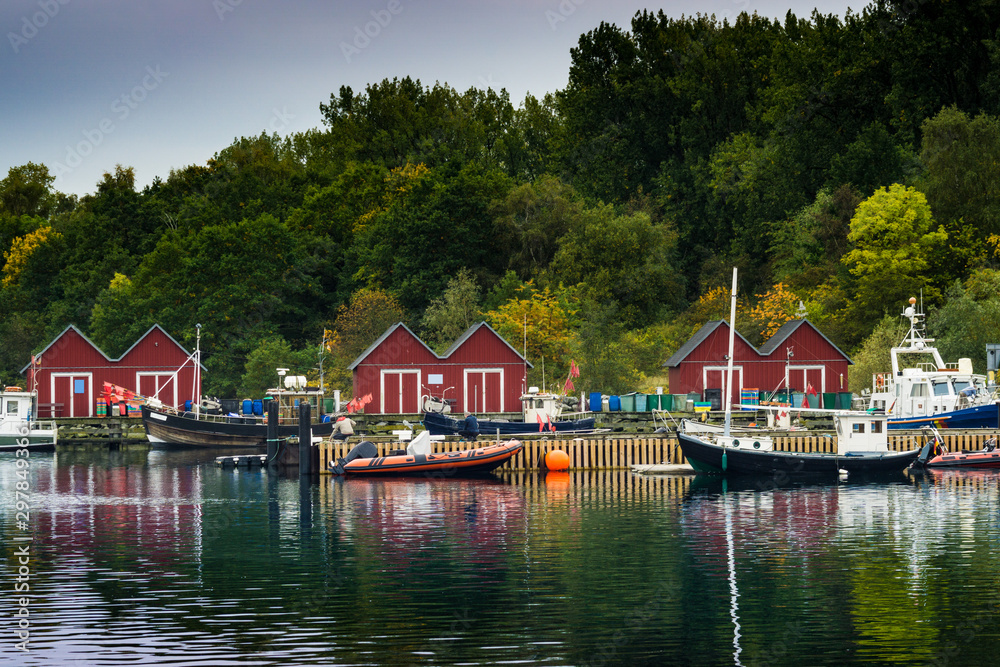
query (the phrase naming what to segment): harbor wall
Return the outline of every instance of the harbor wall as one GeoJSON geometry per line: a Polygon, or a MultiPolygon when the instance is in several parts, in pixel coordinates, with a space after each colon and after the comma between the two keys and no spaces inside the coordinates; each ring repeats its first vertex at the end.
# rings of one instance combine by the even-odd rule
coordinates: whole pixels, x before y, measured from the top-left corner
{"type": "MultiPolygon", "coordinates": [[[[568,453],[571,469],[585,470],[604,469],[626,469],[633,465],[658,464],[680,464],[685,462],[675,435],[667,434],[624,436],[600,435],[554,438],[531,436],[520,437],[525,446],[523,452],[506,465],[503,469],[522,470],[538,470],[544,468],[545,455],[550,451],[558,449],[568,453]]],[[[791,434],[773,437],[775,450],[794,452],[836,452],[837,439],[829,435],[811,435],[791,434]]],[[[993,433],[964,431],[952,433],[946,431],[941,433],[949,451],[979,450],[986,439],[997,436],[993,433]]],[[[327,464],[343,456],[362,439],[356,437],[347,442],[324,442],[319,445],[319,471],[328,473],[327,464]]],[[[907,451],[919,447],[921,443],[918,431],[889,435],[889,449],[893,451],[907,451]]],[[[446,453],[470,448],[473,444],[465,441],[452,440],[431,442],[433,453],[446,453]]],[[[405,448],[406,443],[386,438],[369,438],[378,448],[380,457],[391,451],[405,448]]],[[[491,441],[481,438],[475,445],[484,446],[491,441]]]]}

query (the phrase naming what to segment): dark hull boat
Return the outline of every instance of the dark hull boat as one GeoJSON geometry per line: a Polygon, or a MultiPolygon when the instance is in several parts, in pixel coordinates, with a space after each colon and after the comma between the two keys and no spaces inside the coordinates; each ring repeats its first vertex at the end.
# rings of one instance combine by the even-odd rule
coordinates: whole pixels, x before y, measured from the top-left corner
{"type": "Polygon", "coordinates": [[[523,449],[523,444],[515,439],[504,443],[498,443],[479,448],[443,453],[403,453],[379,457],[376,445],[367,441],[360,443],[335,463],[331,461],[328,466],[335,475],[380,475],[385,476],[414,475],[447,477],[488,473],[503,465],[523,449]]]}
{"type": "MultiPolygon", "coordinates": [[[[265,451],[267,439],[267,426],[262,419],[251,416],[238,416],[197,414],[190,412],[177,412],[166,409],[156,409],[143,405],[141,409],[143,421],[147,436],[151,443],[210,448],[228,447],[265,451]]],[[[313,437],[328,437],[332,432],[334,422],[312,423],[313,437]]],[[[279,424],[278,438],[297,437],[299,433],[299,424],[279,424]]]]}
{"type": "Polygon", "coordinates": [[[825,453],[804,453],[742,449],[722,446],[701,438],[680,432],[678,435],[682,452],[690,465],[698,472],[713,474],[756,474],[797,476],[802,475],[836,475],[843,470],[850,474],[882,474],[902,471],[917,459],[919,450],[904,452],[851,452],[843,454],[825,453]]]}
{"type": "MultiPolygon", "coordinates": [[[[542,423],[520,422],[510,422],[483,420],[478,421],[480,432],[483,436],[494,436],[499,432],[499,436],[522,435],[550,432],[554,429],[557,432],[567,432],[590,431],[594,429],[595,421],[593,417],[575,420],[546,421],[542,423]]],[[[424,412],[423,425],[433,435],[460,435],[464,428],[464,421],[449,417],[443,414],[431,412],[424,412]]]]}

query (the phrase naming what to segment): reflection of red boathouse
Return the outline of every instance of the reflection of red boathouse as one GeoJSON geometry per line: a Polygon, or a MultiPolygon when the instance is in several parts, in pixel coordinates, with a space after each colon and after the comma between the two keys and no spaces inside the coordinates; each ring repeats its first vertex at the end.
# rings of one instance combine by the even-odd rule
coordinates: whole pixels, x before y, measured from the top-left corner
{"type": "Polygon", "coordinates": [[[435,573],[435,556],[443,541],[462,554],[462,561],[474,565],[477,580],[502,581],[506,572],[506,555],[512,541],[520,543],[524,540],[525,520],[524,499],[518,488],[493,479],[453,479],[444,481],[432,479],[358,479],[340,486],[345,495],[344,505],[351,508],[350,519],[342,518],[342,530],[355,533],[357,541],[365,543],[380,552],[387,570],[435,573]]]}
{"type": "Polygon", "coordinates": [[[836,487],[810,489],[796,489],[786,492],[778,490],[769,493],[737,492],[718,497],[695,498],[689,501],[694,510],[690,515],[686,514],[682,522],[685,534],[698,537],[690,545],[700,563],[715,569],[725,565],[725,559],[721,558],[727,551],[727,512],[734,540],[740,545],[741,554],[773,553],[783,547],[790,553],[802,556],[823,551],[836,530],[839,513],[839,495],[836,487]]]}
{"type": "Polygon", "coordinates": [[[102,466],[82,465],[52,465],[48,475],[38,475],[33,493],[53,498],[45,505],[56,509],[38,509],[34,513],[38,534],[67,554],[96,553],[95,544],[117,545],[132,558],[137,557],[155,569],[159,567],[169,571],[193,567],[191,555],[200,551],[201,534],[201,471],[199,467],[102,466]]]}

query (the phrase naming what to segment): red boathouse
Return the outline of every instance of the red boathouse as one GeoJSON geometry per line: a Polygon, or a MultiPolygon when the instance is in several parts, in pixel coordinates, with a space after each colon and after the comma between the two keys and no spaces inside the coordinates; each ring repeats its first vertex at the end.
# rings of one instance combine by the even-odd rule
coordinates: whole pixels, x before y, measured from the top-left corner
{"type": "Polygon", "coordinates": [[[421,397],[429,394],[454,399],[454,412],[513,412],[521,410],[520,397],[524,390],[526,359],[484,321],[472,326],[442,355],[438,355],[401,322],[391,327],[349,366],[353,373],[353,396],[373,395],[365,410],[368,414],[414,414],[422,412],[421,397]]]}
{"type": "Polygon", "coordinates": [[[97,415],[97,403],[106,381],[145,396],[157,395],[164,404],[180,407],[188,400],[194,400],[196,391],[192,355],[158,325],[154,325],[118,359],[111,359],[77,328],[71,324],[40,352],[21,372],[26,375],[29,388],[38,389],[39,418],[90,417],[97,415]]]}
{"type": "MultiPolygon", "coordinates": [[[[848,386],[848,368],[853,362],[806,319],[796,319],[786,323],[758,349],[737,332],[734,339],[732,404],[740,403],[742,388],[757,388],[762,394],[786,388],[786,373],[789,388],[796,392],[806,392],[810,386],[818,393],[845,392],[848,386]]],[[[712,321],[707,323],[663,365],[668,368],[670,392],[675,393],[696,393],[705,396],[707,390],[724,391],[730,326],[724,321],[712,321]]]]}

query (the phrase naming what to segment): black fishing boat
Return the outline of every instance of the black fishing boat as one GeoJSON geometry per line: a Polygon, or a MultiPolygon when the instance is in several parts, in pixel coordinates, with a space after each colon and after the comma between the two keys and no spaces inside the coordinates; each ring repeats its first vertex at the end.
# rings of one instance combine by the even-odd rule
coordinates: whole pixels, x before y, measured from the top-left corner
{"type": "MultiPolygon", "coordinates": [[[[478,420],[479,432],[484,436],[526,435],[535,433],[558,432],[564,433],[593,431],[595,427],[595,420],[592,416],[576,419],[562,419],[565,410],[574,408],[578,399],[551,393],[539,392],[537,387],[530,387],[528,391],[520,397],[522,404],[522,421],[478,420]]],[[[423,422],[425,428],[433,435],[462,435],[465,430],[465,425],[463,420],[450,417],[441,411],[424,411],[423,422]]]]}
{"type": "MultiPolygon", "coordinates": [[[[773,439],[759,434],[735,434],[731,428],[731,415],[732,403],[728,397],[732,395],[734,327],[730,326],[729,350],[726,380],[726,403],[725,426],[722,433],[693,435],[682,430],[678,432],[679,443],[685,458],[695,471],[701,473],[727,475],[749,474],[777,476],[838,475],[843,471],[849,474],[882,474],[902,471],[916,459],[919,451],[891,452],[888,448],[886,415],[852,411],[832,412],[837,435],[836,451],[811,453],[778,451],[774,449],[773,439]]],[[[737,272],[734,267],[731,295],[731,322],[735,322],[737,294],[737,272]]]]}
{"type": "Polygon", "coordinates": [[[836,475],[843,471],[849,474],[878,474],[902,471],[916,460],[919,450],[903,452],[879,451],[850,451],[843,453],[807,453],[766,450],[756,450],[751,447],[726,445],[680,432],[678,436],[681,449],[687,461],[696,472],[723,475],[753,474],[798,476],[803,475],[836,475]]]}
{"type": "Polygon", "coordinates": [[[261,451],[266,449],[268,427],[266,419],[268,401],[278,402],[278,439],[299,436],[299,405],[310,404],[312,436],[316,438],[325,438],[331,435],[335,423],[331,416],[324,414],[323,390],[306,385],[305,376],[289,376],[285,378],[285,387],[272,388],[265,399],[243,402],[254,404],[251,410],[244,409],[244,414],[237,414],[220,409],[220,402],[207,399],[200,404],[197,410],[178,410],[153,398],[137,397],[148,440],[155,445],[179,445],[193,447],[217,448],[221,447],[251,449],[261,451]]]}
{"type": "MultiPolygon", "coordinates": [[[[478,420],[480,432],[483,436],[494,436],[499,432],[500,436],[513,435],[523,435],[535,433],[558,432],[562,433],[586,431],[593,431],[595,424],[595,418],[585,418],[573,420],[544,420],[539,422],[478,420]]],[[[459,435],[464,429],[464,421],[450,417],[444,414],[433,412],[425,412],[423,418],[423,425],[433,435],[459,435]]]]}
{"type": "MultiPolygon", "coordinates": [[[[178,445],[193,447],[218,448],[222,447],[252,449],[262,451],[266,450],[267,434],[267,425],[263,417],[222,414],[211,414],[202,412],[178,411],[165,407],[153,407],[144,404],[140,409],[148,440],[153,444],[178,445]]],[[[298,419],[290,417],[279,422],[278,437],[282,439],[299,435],[298,419]]],[[[311,424],[313,437],[329,437],[335,424],[328,419],[324,421],[322,419],[311,424]]]]}

